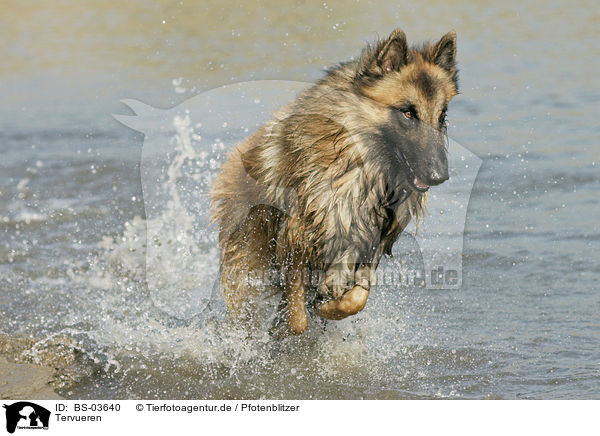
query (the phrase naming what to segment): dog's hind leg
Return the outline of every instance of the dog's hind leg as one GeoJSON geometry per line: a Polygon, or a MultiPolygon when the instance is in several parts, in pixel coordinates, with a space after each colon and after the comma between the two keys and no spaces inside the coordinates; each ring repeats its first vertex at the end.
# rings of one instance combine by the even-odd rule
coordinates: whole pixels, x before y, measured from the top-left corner
{"type": "Polygon", "coordinates": [[[271,232],[271,227],[276,222],[277,216],[274,211],[263,207],[255,207],[241,226],[225,238],[221,238],[221,287],[230,317],[235,322],[241,322],[246,324],[250,322],[259,321],[262,317],[260,302],[270,293],[267,291],[279,286],[271,283],[271,273],[275,265],[273,264],[274,254],[270,236],[271,232]]]}

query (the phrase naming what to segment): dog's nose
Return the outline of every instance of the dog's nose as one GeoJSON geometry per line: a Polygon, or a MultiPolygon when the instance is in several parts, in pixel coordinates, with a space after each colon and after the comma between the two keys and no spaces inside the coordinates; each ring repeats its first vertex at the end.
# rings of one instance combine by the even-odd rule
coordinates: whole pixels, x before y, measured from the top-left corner
{"type": "Polygon", "coordinates": [[[430,175],[428,179],[428,183],[431,185],[438,185],[444,182],[449,179],[449,175],[447,170],[445,171],[440,171],[434,170],[430,175]]]}

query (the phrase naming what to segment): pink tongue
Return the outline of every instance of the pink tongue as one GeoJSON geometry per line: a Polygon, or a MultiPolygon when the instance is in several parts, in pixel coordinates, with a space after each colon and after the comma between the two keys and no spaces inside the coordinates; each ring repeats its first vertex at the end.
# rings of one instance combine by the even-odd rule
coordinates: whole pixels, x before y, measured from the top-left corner
{"type": "Polygon", "coordinates": [[[429,187],[429,185],[428,185],[415,176],[414,180],[413,182],[416,187],[420,189],[425,189],[429,187]]]}

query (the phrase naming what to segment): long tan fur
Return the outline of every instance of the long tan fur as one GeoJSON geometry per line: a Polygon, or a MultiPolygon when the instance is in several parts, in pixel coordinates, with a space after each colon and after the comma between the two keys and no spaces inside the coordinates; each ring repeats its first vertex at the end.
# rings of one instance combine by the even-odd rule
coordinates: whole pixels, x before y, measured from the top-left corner
{"type": "Polygon", "coordinates": [[[222,271],[221,288],[231,317],[238,321],[251,321],[255,314],[256,303],[266,294],[264,276],[271,272],[282,278],[278,285],[290,331],[301,334],[309,325],[304,302],[317,299],[316,313],[326,318],[339,319],[362,310],[375,279],[375,270],[382,255],[389,252],[395,240],[412,219],[421,220],[426,194],[412,188],[404,172],[389,166],[373,138],[381,137],[382,126],[393,122],[390,107],[408,100],[422,108],[431,123],[457,92],[455,68],[443,64],[446,45],[455,40],[451,32],[436,45],[426,45],[418,49],[407,49],[404,34],[396,30],[389,38],[365,49],[359,60],[339,66],[318,83],[304,92],[291,104],[274,115],[270,122],[236,147],[230,154],[213,186],[214,216],[219,221],[222,271]],[[427,90],[423,88],[423,73],[430,82],[427,90]]]}

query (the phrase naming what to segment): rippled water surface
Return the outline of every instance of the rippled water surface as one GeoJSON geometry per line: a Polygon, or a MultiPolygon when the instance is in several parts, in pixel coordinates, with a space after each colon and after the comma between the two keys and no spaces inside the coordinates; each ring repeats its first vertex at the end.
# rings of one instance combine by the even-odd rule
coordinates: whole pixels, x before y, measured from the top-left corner
{"type": "MultiPolygon", "coordinates": [[[[75,382],[59,392],[70,398],[600,398],[600,195],[599,151],[600,51],[598,44],[600,17],[596,3],[532,2],[429,2],[425,5],[390,2],[261,2],[244,6],[222,3],[204,7],[175,1],[113,3],[58,2],[51,7],[42,1],[4,5],[1,28],[0,173],[0,333],[46,339],[60,334],[74,337],[78,351],[75,382]],[[142,190],[145,170],[161,171],[151,152],[162,144],[189,157],[164,168],[174,186],[208,187],[221,153],[244,134],[231,132],[224,120],[194,127],[199,119],[172,118],[175,135],[146,136],[119,123],[111,114],[133,115],[120,99],[136,99],[156,108],[173,108],[222,85],[258,80],[315,81],[323,68],[357,55],[365,42],[388,33],[395,27],[402,27],[411,41],[437,38],[452,29],[457,32],[461,93],[450,106],[450,137],[483,160],[468,206],[464,237],[462,288],[434,291],[401,284],[380,286],[361,315],[323,327],[315,321],[305,336],[277,341],[264,334],[250,340],[223,323],[222,303],[216,298],[205,313],[184,305],[182,295],[195,295],[219,267],[211,236],[184,194],[165,185],[160,208],[149,208],[148,190],[142,190]],[[198,146],[192,151],[185,149],[186,140],[198,146]]],[[[414,237],[405,234],[397,244],[397,258],[387,261],[386,267],[400,271],[412,262],[419,265],[414,237]]],[[[233,94],[214,107],[238,106],[233,94]]],[[[255,119],[240,120],[251,128],[255,119]]]]}

